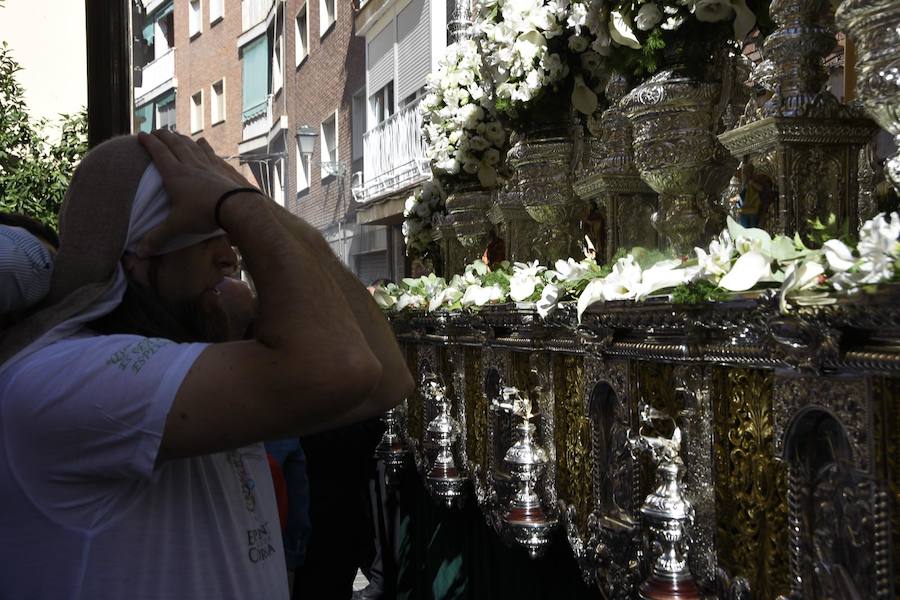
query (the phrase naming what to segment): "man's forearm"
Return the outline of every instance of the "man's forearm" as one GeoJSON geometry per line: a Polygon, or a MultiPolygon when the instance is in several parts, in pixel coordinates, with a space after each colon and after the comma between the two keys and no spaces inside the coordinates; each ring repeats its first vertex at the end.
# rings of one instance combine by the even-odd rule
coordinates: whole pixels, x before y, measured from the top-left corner
{"type": "Polygon", "coordinates": [[[308,244],[302,243],[287,231],[277,217],[279,210],[271,200],[253,193],[239,195],[224,206],[222,222],[233,241],[241,251],[258,290],[259,315],[255,325],[255,339],[271,347],[294,345],[307,351],[310,344],[346,345],[352,348],[362,345],[365,341],[342,291],[322,266],[319,258],[308,244]]]}
{"type": "Polygon", "coordinates": [[[279,221],[298,238],[309,244],[310,251],[320,257],[322,267],[333,280],[345,299],[368,345],[382,365],[382,379],[372,392],[385,407],[395,405],[411,392],[413,382],[404,358],[398,346],[392,330],[381,311],[359,279],[346,268],[315,229],[297,217],[284,210],[278,210],[279,221]]]}

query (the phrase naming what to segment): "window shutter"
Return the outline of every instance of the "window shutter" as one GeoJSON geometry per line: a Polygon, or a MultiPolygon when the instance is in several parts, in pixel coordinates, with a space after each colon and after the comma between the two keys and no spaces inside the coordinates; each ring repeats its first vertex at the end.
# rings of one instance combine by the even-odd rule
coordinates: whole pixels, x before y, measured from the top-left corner
{"type": "Polygon", "coordinates": [[[251,43],[244,48],[242,62],[243,84],[243,115],[245,119],[261,108],[267,102],[268,88],[268,41],[266,35],[262,35],[257,41],[251,43]]]}
{"type": "Polygon", "coordinates": [[[392,21],[380,32],[374,38],[368,45],[367,62],[369,73],[369,93],[373,94],[394,79],[394,57],[393,48],[395,37],[394,23],[392,21]]]}
{"type": "Polygon", "coordinates": [[[427,76],[431,70],[430,9],[430,0],[413,0],[399,14],[397,18],[398,46],[398,70],[397,97],[401,101],[424,85],[427,76]]]}

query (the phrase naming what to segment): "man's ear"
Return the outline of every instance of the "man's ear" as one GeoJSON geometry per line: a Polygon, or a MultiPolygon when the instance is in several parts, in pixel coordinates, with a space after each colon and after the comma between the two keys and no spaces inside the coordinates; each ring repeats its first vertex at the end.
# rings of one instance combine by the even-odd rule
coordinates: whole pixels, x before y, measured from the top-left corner
{"type": "Polygon", "coordinates": [[[126,253],[123,257],[122,264],[127,276],[135,281],[139,284],[146,287],[149,283],[148,271],[149,265],[149,259],[139,257],[135,254],[131,253],[126,253]]]}

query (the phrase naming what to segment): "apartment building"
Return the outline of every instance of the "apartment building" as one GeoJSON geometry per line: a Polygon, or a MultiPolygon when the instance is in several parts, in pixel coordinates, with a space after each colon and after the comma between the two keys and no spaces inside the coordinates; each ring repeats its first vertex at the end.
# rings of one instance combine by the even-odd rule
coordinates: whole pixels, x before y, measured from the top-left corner
{"type": "Polygon", "coordinates": [[[135,10],[143,11],[144,15],[140,18],[134,20],[136,24],[134,35],[134,131],[148,131],[161,128],[175,129],[177,80],[175,74],[175,54],[174,4],[171,0],[142,0],[141,6],[135,6],[135,10]]]}
{"type": "Polygon", "coordinates": [[[366,132],[363,137],[363,172],[354,189],[354,197],[357,204],[357,219],[361,226],[381,225],[385,227],[388,248],[389,269],[392,273],[405,272],[401,228],[404,202],[430,175],[422,129],[422,118],[418,110],[428,74],[434,71],[447,44],[448,34],[448,4],[452,7],[455,3],[438,0],[365,0],[356,15],[356,34],[365,40],[366,92],[363,102],[367,120],[366,132]]]}
{"type": "MultiPolygon", "coordinates": [[[[381,2],[386,8],[365,23],[375,45],[357,31],[360,21],[355,0],[136,0],[141,16],[135,28],[135,131],[166,127],[197,137],[205,137],[220,154],[240,166],[274,199],[321,230],[335,252],[366,284],[383,277],[398,279],[406,274],[403,241],[399,226],[402,219],[402,199],[397,211],[396,199],[422,181],[427,171],[416,104],[438,53],[431,47],[433,37],[443,46],[446,17],[440,1],[381,2]],[[357,209],[377,206],[393,206],[387,219],[358,219],[357,209]],[[389,21],[391,34],[389,43],[383,31],[389,21]]],[[[362,10],[369,12],[378,0],[367,0],[362,10]]]]}

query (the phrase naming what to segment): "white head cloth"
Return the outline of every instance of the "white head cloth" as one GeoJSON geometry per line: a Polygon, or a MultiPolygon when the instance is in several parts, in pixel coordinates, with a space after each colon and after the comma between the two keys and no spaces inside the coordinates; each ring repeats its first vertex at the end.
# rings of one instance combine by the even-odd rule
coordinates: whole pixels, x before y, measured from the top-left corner
{"type": "MultiPolygon", "coordinates": [[[[169,199],[164,187],[160,173],[154,165],[150,164],[144,172],[136,192],[130,215],[129,226],[126,244],[122,252],[135,252],[138,244],[147,233],[162,223],[169,214],[169,199]]],[[[109,313],[120,304],[127,286],[127,280],[123,266],[119,260],[113,282],[96,302],[67,320],[52,328],[0,366],[0,372],[24,357],[52,343],[78,332],[85,324],[109,313]]],[[[179,236],[169,241],[156,255],[167,254],[224,234],[223,230],[216,230],[207,234],[179,236]]]]}

